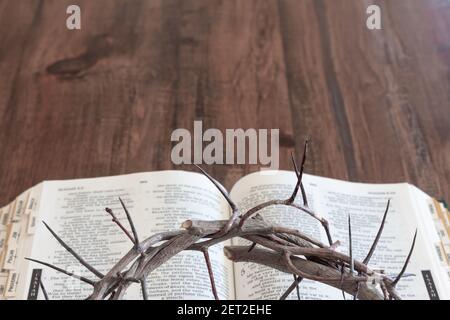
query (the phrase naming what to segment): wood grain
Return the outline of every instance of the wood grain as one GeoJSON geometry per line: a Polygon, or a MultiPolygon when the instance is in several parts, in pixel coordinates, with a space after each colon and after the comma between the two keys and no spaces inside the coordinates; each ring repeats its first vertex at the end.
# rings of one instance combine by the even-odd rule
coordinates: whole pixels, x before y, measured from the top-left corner
{"type": "MultiPolygon", "coordinates": [[[[280,168],[290,168],[289,154],[294,149],[299,157],[304,137],[312,137],[311,151],[306,172],[330,177],[367,182],[411,182],[437,198],[450,199],[450,3],[442,0],[375,1],[347,0],[255,0],[199,1],[185,0],[135,1],[115,0],[77,1],[82,10],[82,31],[70,31],[65,28],[66,7],[74,1],[62,0],[0,1],[0,204],[6,204],[22,191],[43,180],[90,177],[165,169],[193,169],[189,166],[174,166],[170,160],[172,130],[182,127],[192,130],[194,120],[203,120],[204,128],[279,128],[281,132],[280,168]],[[366,7],[373,3],[381,5],[383,30],[371,31],[365,27],[366,7]]],[[[257,166],[224,165],[205,168],[229,187],[243,174],[258,170],[257,166]]]]}

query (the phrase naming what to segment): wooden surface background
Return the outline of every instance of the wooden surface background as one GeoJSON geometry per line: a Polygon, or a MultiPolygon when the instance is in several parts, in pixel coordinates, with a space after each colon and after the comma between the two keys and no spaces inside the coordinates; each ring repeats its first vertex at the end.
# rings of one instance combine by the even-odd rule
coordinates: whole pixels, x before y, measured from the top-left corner
{"type": "MultiPolygon", "coordinates": [[[[435,197],[450,199],[450,2],[442,0],[316,0],[243,0],[239,1],[227,0],[165,0],[155,1],[133,0],[44,0],[1,0],[0,9],[0,204],[6,204],[22,191],[43,180],[89,177],[174,168],[193,169],[189,166],[174,166],[170,160],[172,130],[183,127],[192,130],[194,120],[203,120],[204,128],[279,128],[281,132],[280,168],[290,168],[290,152],[294,150],[299,158],[305,136],[313,138],[306,172],[330,177],[366,182],[411,182],[435,197]],[[365,27],[367,5],[374,3],[381,5],[383,30],[371,31],[365,27]],[[67,5],[78,3],[82,11],[82,31],[68,31],[65,26],[67,5]]],[[[259,169],[255,166],[224,166],[206,167],[229,188],[241,175],[259,169]]]]}

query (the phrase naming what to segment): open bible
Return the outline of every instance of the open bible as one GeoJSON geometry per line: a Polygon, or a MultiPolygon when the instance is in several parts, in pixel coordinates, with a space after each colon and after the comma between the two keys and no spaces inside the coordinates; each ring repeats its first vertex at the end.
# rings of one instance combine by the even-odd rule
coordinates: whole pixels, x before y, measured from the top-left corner
{"type": "MultiPolygon", "coordinates": [[[[175,229],[186,219],[225,220],[230,217],[230,208],[221,194],[204,175],[183,171],[160,171],[99,178],[43,182],[18,196],[13,203],[0,209],[0,299],[43,299],[42,283],[50,299],[84,299],[91,293],[92,287],[56,271],[25,259],[29,257],[46,262],[87,278],[95,277],[75,260],[52,236],[41,221],[45,221],[57,234],[88,262],[102,272],[107,272],[130,248],[131,242],[104,211],[105,207],[111,207],[126,227],[127,222],[118,199],[123,199],[133,218],[141,240],[155,233],[175,229]]],[[[347,217],[351,216],[354,259],[363,259],[373,242],[389,199],[391,204],[383,234],[370,263],[373,270],[385,270],[394,277],[400,272],[410,247],[413,234],[417,227],[418,233],[415,248],[406,272],[396,287],[402,299],[450,299],[450,215],[445,206],[410,184],[366,184],[341,181],[304,174],[303,181],[310,207],[329,221],[332,237],[342,242],[337,251],[348,252],[348,230],[347,217]]],[[[292,275],[249,262],[232,264],[223,253],[224,244],[251,244],[244,239],[234,239],[210,248],[210,257],[220,299],[279,299],[293,281],[292,275]]],[[[152,273],[147,280],[149,299],[213,299],[209,277],[201,252],[188,251],[180,253],[152,273]]],[[[230,196],[242,212],[265,201],[289,197],[297,180],[295,173],[286,171],[262,171],[244,176],[232,188],[230,196]]],[[[271,206],[259,212],[263,218],[271,222],[297,229],[326,243],[326,235],[319,223],[311,217],[286,206],[271,206]]],[[[342,299],[342,292],[319,282],[304,280],[299,285],[301,299],[342,299]]],[[[134,283],[126,293],[126,299],[141,299],[140,285],[134,283]]],[[[288,298],[297,299],[295,291],[288,298]]]]}

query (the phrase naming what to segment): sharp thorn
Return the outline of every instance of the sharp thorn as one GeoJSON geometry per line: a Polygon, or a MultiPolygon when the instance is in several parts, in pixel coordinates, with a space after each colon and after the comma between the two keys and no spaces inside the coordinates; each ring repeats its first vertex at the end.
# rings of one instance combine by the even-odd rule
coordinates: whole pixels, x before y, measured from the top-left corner
{"type": "Polygon", "coordinates": [[[354,271],[354,261],[352,247],[352,236],[351,221],[351,217],[349,213],[348,218],[348,223],[349,241],[349,248],[350,266],[350,274],[353,275],[354,271]]]}
{"type": "Polygon", "coordinates": [[[90,271],[98,277],[103,279],[104,275],[89,264],[59,237],[44,221],[42,221],[43,223],[50,232],[61,245],[74,257],[84,266],[90,271]]]}
{"type": "Polygon", "coordinates": [[[369,262],[377,246],[379,240],[382,234],[386,221],[387,214],[389,210],[390,204],[390,199],[389,199],[383,216],[382,221],[380,225],[379,229],[375,238],[369,251],[367,255],[363,261],[363,263],[367,265],[369,262]]]}
{"type": "Polygon", "coordinates": [[[220,192],[224,197],[230,206],[233,212],[235,212],[238,210],[236,205],[235,204],[231,199],[227,193],[211,176],[204,170],[199,166],[195,164],[194,165],[209,179],[220,192]]]}
{"type": "Polygon", "coordinates": [[[400,272],[390,286],[395,287],[398,282],[401,278],[406,270],[414,249],[415,244],[417,235],[417,229],[416,229],[412,243],[410,250],[401,271],[400,272]]]}
{"type": "Polygon", "coordinates": [[[139,240],[137,232],[131,216],[127,208],[121,198],[119,196],[119,200],[125,212],[131,228],[133,235],[134,239],[134,243],[136,247],[139,247],[139,240]]]}
{"type": "Polygon", "coordinates": [[[81,281],[89,284],[93,286],[94,285],[94,281],[91,280],[81,276],[76,275],[63,269],[48,263],[34,259],[30,258],[24,258],[27,260],[43,265],[62,273],[77,279],[81,281]]]}

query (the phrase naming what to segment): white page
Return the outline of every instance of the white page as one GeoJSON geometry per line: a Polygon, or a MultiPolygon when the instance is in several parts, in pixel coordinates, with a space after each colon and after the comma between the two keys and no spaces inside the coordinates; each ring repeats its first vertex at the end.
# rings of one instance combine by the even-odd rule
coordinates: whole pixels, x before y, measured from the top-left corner
{"type": "MultiPolygon", "coordinates": [[[[303,180],[310,206],[329,221],[333,240],[341,240],[339,251],[348,252],[348,225],[347,220],[349,213],[352,219],[353,251],[356,259],[363,260],[369,249],[379,227],[388,199],[391,199],[391,205],[384,231],[375,253],[369,265],[375,269],[380,268],[393,275],[400,271],[410,247],[415,228],[420,228],[414,252],[407,271],[411,276],[402,279],[397,286],[400,295],[406,299],[429,299],[421,270],[431,270],[433,277],[439,278],[430,260],[432,257],[425,242],[424,230],[417,223],[409,193],[409,186],[405,184],[365,184],[340,181],[305,174],[303,180]]],[[[243,211],[267,200],[289,198],[296,183],[295,173],[285,171],[266,171],[248,175],[236,183],[231,192],[231,197],[243,211]]],[[[236,299],[278,299],[293,281],[294,276],[250,263],[238,263],[235,267],[236,299]]],[[[275,223],[298,229],[327,243],[327,238],[320,224],[309,216],[294,209],[281,206],[266,208],[260,212],[266,219],[275,223]]],[[[342,299],[342,293],[336,289],[313,281],[303,280],[299,288],[303,299],[342,299]]],[[[300,203],[301,195],[299,194],[296,200],[300,203]]],[[[296,298],[293,292],[289,298],[296,298]]],[[[245,243],[243,239],[238,243],[245,243]]]]}
{"type": "Polygon", "coordinates": [[[0,242],[4,241],[0,245],[0,288],[0,299],[14,299],[23,287],[22,283],[19,281],[24,273],[24,257],[29,253],[33,239],[33,226],[42,189],[42,182],[19,195],[12,203],[2,209],[2,222],[0,226],[0,242]]]}
{"type": "Polygon", "coordinates": [[[435,295],[435,299],[450,298],[450,224],[441,208],[441,204],[426,194],[415,186],[409,185],[411,201],[415,203],[415,209],[416,218],[421,227],[428,246],[430,255],[429,262],[433,264],[433,278],[426,277],[426,282],[431,296],[435,295]]]}
{"type": "MultiPolygon", "coordinates": [[[[179,229],[185,219],[204,219],[209,220],[228,219],[230,210],[222,196],[208,179],[199,174],[180,171],[162,171],[92,179],[45,182],[40,209],[40,218],[50,225],[54,231],[88,262],[105,274],[133,244],[112,221],[110,216],[104,211],[104,207],[111,207],[124,226],[129,226],[118,199],[119,195],[124,200],[132,216],[141,240],[157,232],[179,229]]],[[[150,274],[148,281],[149,299],[212,299],[212,295],[208,274],[203,256],[200,252],[183,252],[150,274]]],[[[31,254],[33,258],[51,263],[92,279],[96,278],[66,252],[39,222],[31,254]]],[[[92,290],[89,286],[50,269],[31,263],[26,276],[26,284],[30,283],[32,269],[43,269],[43,281],[51,299],[75,299],[86,298],[92,290]]],[[[233,274],[233,267],[223,254],[222,244],[211,248],[210,253],[219,295],[221,299],[234,299],[233,274]]],[[[137,299],[141,297],[140,286],[132,284],[125,298],[137,299]]],[[[27,294],[25,289],[21,295],[27,294]]]]}

